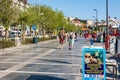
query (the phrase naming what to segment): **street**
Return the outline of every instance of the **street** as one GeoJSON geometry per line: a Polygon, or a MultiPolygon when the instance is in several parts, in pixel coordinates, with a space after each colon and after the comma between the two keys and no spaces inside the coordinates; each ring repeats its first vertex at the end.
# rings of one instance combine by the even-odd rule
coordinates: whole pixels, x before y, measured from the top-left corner
{"type": "MultiPolygon", "coordinates": [[[[58,42],[57,40],[53,40],[41,42],[35,44],[23,45],[18,47],[7,49],[4,50],[6,51],[0,50],[0,80],[82,80],[82,74],[80,70],[82,67],[81,62],[81,58],[82,54],[81,54],[83,45],[84,46],[89,45],[89,43],[82,37],[80,37],[75,43],[73,49],[71,50],[68,49],[68,43],[65,43],[64,48],[63,50],[62,50],[56,47],[58,47],[58,42]]],[[[108,80],[112,79],[112,67],[107,67],[107,78],[109,78],[108,80]]],[[[118,61],[118,80],[120,80],[120,64],[118,61]]],[[[101,46],[101,44],[100,43],[96,43],[93,45],[97,46],[101,46]]],[[[119,61],[119,60],[120,59],[116,60],[119,61]]],[[[109,57],[108,55],[107,57],[109,57]]]]}

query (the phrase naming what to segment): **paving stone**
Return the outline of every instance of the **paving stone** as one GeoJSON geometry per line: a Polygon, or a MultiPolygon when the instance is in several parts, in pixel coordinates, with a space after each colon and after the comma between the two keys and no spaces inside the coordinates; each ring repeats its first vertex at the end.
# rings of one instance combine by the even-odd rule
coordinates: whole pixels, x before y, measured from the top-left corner
{"type": "Polygon", "coordinates": [[[16,65],[15,63],[0,63],[0,70],[5,70],[12,67],[16,65]]]}
{"type": "MultiPolygon", "coordinates": [[[[6,53],[0,55],[0,59],[1,61],[0,66],[0,70],[4,71],[2,72],[0,72],[0,74],[4,73],[4,74],[8,73],[7,75],[1,78],[0,79],[1,80],[52,80],[82,80],[82,75],[80,71],[81,67],[82,67],[81,60],[82,57],[80,56],[82,55],[81,52],[83,46],[88,45],[90,44],[86,43],[84,38],[80,38],[75,44],[72,50],[68,50],[68,45],[69,44],[65,43],[64,48],[63,50],[56,48],[58,46],[58,42],[54,40],[55,41],[48,41],[40,43],[28,45],[28,46],[22,48],[22,46],[19,50],[19,48],[12,48],[9,50],[7,51],[6,49],[6,53]],[[48,51],[53,49],[56,51],[54,51],[49,54],[45,55],[42,57],[41,57],[37,55],[43,54],[48,51]],[[21,66],[23,67],[21,67],[16,70],[15,70],[11,67],[15,67],[16,69],[16,65],[21,66]],[[9,69],[8,72],[3,72],[7,69],[9,69]],[[23,64],[24,66],[22,66],[23,64]]],[[[107,70],[107,78],[112,78],[112,69],[113,68],[109,67],[105,70],[107,70]]],[[[120,80],[120,73],[119,75],[120,69],[120,64],[118,64],[118,77],[120,80]]],[[[96,45],[102,46],[98,43],[93,43],[96,45]]],[[[120,59],[117,59],[118,63],[120,63],[120,59]]],[[[113,58],[113,56],[106,56],[109,57],[113,58]]]]}

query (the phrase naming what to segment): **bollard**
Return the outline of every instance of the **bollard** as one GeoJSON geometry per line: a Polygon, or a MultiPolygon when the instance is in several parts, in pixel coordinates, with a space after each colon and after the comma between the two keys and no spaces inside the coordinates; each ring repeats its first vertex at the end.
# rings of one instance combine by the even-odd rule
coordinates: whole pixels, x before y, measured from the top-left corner
{"type": "Polygon", "coordinates": [[[91,38],[90,43],[90,47],[93,47],[94,46],[94,42],[91,38]]]}

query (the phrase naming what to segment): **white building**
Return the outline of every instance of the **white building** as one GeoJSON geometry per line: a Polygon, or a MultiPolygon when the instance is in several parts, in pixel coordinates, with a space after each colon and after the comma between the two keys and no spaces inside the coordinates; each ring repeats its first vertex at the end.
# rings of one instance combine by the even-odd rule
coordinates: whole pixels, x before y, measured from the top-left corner
{"type": "Polygon", "coordinates": [[[19,10],[24,10],[25,8],[29,8],[29,6],[27,2],[27,0],[11,0],[13,1],[13,5],[16,6],[17,6],[21,9],[19,10]]]}
{"type": "Polygon", "coordinates": [[[94,22],[91,20],[87,20],[87,24],[88,28],[89,26],[93,27],[94,26],[94,22]]]}
{"type": "Polygon", "coordinates": [[[113,28],[118,28],[120,24],[120,21],[119,20],[112,18],[114,19],[108,19],[108,25],[112,27],[113,28]]]}

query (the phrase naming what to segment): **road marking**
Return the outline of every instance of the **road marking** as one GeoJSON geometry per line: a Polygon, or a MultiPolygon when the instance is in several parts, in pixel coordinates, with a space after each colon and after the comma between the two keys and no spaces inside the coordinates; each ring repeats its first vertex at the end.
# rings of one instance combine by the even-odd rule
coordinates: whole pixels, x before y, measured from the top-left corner
{"type": "Polygon", "coordinates": [[[33,57],[28,60],[26,60],[26,61],[12,67],[4,71],[4,72],[8,72],[6,73],[1,73],[0,71],[0,78],[1,78],[8,75],[8,74],[13,73],[10,71],[15,71],[21,68],[26,65],[28,65],[24,63],[26,63],[30,64],[31,63],[35,61],[35,60],[45,56],[53,52],[54,51],[56,50],[54,49],[52,49],[42,54],[38,55],[35,57],[33,57]]]}
{"type": "MultiPolygon", "coordinates": [[[[72,56],[68,58],[67,57],[63,58],[59,57],[55,58],[54,57],[48,58],[50,57],[43,57],[45,58],[41,57],[43,58],[37,57],[33,57],[33,58],[37,59],[36,58],[44,59],[48,59],[53,60],[53,59],[62,60],[71,60],[71,58],[74,58],[72,56]]],[[[24,58],[25,59],[26,58],[27,59],[32,57],[28,57],[21,56],[17,57],[19,56],[9,56],[11,57],[15,58],[13,57],[18,58],[22,58],[20,59],[24,58]]],[[[74,60],[78,61],[81,61],[81,57],[82,59],[81,55],[80,58],[78,57],[73,60],[76,61],[74,60]]],[[[9,57],[7,56],[2,56],[5,57],[9,57]]],[[[38,53],[37,52],[37,54],[38,54],[38,53]]],[[[64,55],[63,54],[63,56],[64,56],[64,55]]],[[[66,55],[65,54],[65,56],[66,56],[66,55]]],[[[0,55],[0,57],[1,57],[1,56],[0,55]]],[[[38,60],[39,60],[40,59],[38,59],[38,60]]],[[[0,62],[1,62],[1,61],[0,60],[0,62]]],[[[3,61],[2,60],[2,62],[3,62],[3,61]]]]}
{"type": "MultiPolygon", "coordinates": [[[[76,73],[61,73],[49,72],[39,72],[27,71],[0,71],[1,72],[7,73],[5,72],[10,73],[20,73],[24,74],[22,73],[33,74],[41,74],[44,75],[42,74],[48,75],[46,74],[50,75],[48,74],[53,75],[65,75],[76,76],[80,76],[76,73]]],[[[80,73],[80,75],[81,75],[81,74],[80,73]]]]}

